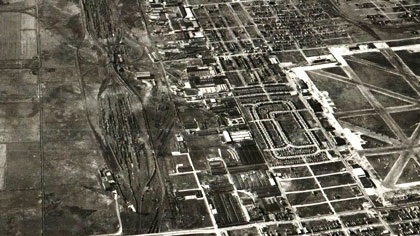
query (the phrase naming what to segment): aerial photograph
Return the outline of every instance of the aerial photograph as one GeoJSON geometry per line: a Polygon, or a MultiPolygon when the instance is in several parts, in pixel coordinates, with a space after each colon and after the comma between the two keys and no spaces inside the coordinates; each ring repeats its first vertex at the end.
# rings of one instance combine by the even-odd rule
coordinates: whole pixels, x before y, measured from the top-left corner
{"type": "Polygon", "coordinates": [[[0,236],[86,236],[125,235],[164,236],[287,236],[291,235],[348,236],[387,236],[420,235],[420,0],[0,0],[0,236]]]}

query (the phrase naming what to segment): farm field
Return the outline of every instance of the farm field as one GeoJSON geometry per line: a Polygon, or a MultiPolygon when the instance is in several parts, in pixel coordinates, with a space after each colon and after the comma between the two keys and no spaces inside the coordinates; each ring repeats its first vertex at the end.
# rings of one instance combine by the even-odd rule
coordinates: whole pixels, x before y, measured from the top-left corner
{"type": "Polygon", "coordinates": [[[37,55],[38,47],[37,49],[36,28],[36,22],[35,18],[29,15],[20,13],[9,13],[0,13],[0,32],[4,32],[0,36],[0,56],[1,60],[17,60],[32,59],[37,55]]]}

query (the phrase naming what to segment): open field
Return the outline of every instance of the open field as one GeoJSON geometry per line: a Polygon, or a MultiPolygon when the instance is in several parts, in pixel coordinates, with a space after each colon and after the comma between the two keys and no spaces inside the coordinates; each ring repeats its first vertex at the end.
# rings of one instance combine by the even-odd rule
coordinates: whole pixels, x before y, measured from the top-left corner
{"type": "Polygon", "coordinates": [[[46,187],[46,205],[48,210],[45,213],[45,222],[46,234],[51,235],[75,233],[81,232],[81,234],[96,234],[104,232],[115,232],[118,222],[116,218],[115,206],[112,200],[100,190],[99,186],[85,186],[81,184],[67,186],[63,185],[50,186],[46,187]],[[72,227],[68,228],[70,224],[72,227]]]}
{"type": "Polygon", "coordinates": [[[378,52],[368,52],[366,53],[360,53],[354,54],[350,57],[352,57],[365,60],[368,62],[372,62],[379,66],[391,69],[394,69],[393,65],[392,65],[382,53],[378,52]]]}
{"type": "Polygon", "coordinates": [[[41,169],[41,162],[39,150],[39,142],[32,142],[30,143],[14,143],[6,144],[7,152],[6,150],[7,160],[7,171],[5,177],[5,190],[9,191],[31,189],[39,189],[41,182],[40,183],[41,169]],[[32,170],[30,171],[21,171],[23,170],[32,170]]]}
{"type": "MultiPolygon", "coordinates": [[[[42,203],[41,192],[41,169],[40,138],[41,134],[40,127],[40,104],[38,100],[38,77],[35,72],[28,68],[34,69],[32,62],[33,57],[37,56],[38,52],[36,32],[36,20],[33,16],[16,12],[0,12],[0,19],[0,75],[0,144],[0,196],[0,225],[0,235],[18,235],[41,234],[42,203]]],[[[33,1],[20,2],[27,7],[35,6],[33,1]]],[[[10,8],[16,6],[12,4],[10,8]]]]}
{"type": "Polygon", "coordinates": [[[395,47],[406,46],[411,45],[420,44],[420,40],[419,38],[416,38],[412,39],[405,39],[393,41],[391,41],[385,42],[391,47],[395,47]]]}
{"type": "Polygon", "coordinates": [[[39,199],[40,193],[39,189],[29,190],[6,191],[2,191],[0,195],[0,222],[2,222],[2,226],[0,228],[0,235],[14,235],[18,234],[25,235],[41,234],[41,226],[42,208],[39,199]]]}
{"type": "Polygon", "coordinates": [[[299,51],[282,51],[284,52],[279,51],[281,52],[276,52],[275,56],[277,57],[280,62],[291,62],[297,64],[302,63],[306,63],[306,59],[303,56],[299,51]]]}
{"type": "Polygon", "coordinates": [[[346,122],[347,122],[355,126],[359,126],[360,127],[365,128],[379,134],[382,134],[391,137],[395,137],[395,135],[384,121],[379,115],[366,115],[362,116],[357,116],[346,118],[342,118],[339,120],[346,122]]]}
{"type": "Polygon", "coordinates": [[[407,183],[416,182],[420,181],[420,166],[418,162],[414,159],[410,159],[400,177],[397,183],[400,184],[407,183]]]}
{"type": "Polygon", "coordinates": [[[396,51],[396,53],[404,62],[412,71],[412,72],[418,76],[420,76],[420,64],[418,59],[420,56],[420,52],[411,52],[406,50],[402,50],[400,51],[396,51]]]}
{"type": "Polygon", "coordinates": [[[379,140],[365,135],[360,136],[365,143],[366,144],[362,144],[362,147],[366,149],[372,148],[376,148],[390,146],[390,144],[379,140]]]}
{"type": "Polygon", "coordinates": [[[11,5],[8,5],[4,6],[10,8],[15,9],[19,7],[34,7],[35,5],[35,1],[37,0],[8,0],[3,2],[7,2],[11,5]]]}
{"type": "Polygon", "coordinates": [[[417,95],[413,88],[405,81],[401,75],[394,74],[386,71],[375,68],[374,67],[350,60],[346,60],[349,65],[358,76],[362,82],[375,86],[410,97],[416,98],[417,95]]]}
{"type": "Polygon", "coordinates": [[[1,129],[0,138],[0,142],[33,142],[38,141],[40,133],[39,126],[40,121],[39,110],[39,103],[23,102],[25,103],[6,103],[0,104],[0,111],[6,115],[0,119],[3,119],[4,125],[1,129]]]}
{"type": "Polygon", "coordinates": [[[7,102],[23,101],[27,101],[31,99],[35,99],[37,94],[37,76],[32,74],[31,70],[6,70],[0,70],[0,101],[7,102]]]}
{"type": "Polygon", "coordinates": [[[338,67],[331,67],[323,69],[323,71],[331,73],[337,75],[344,77],[348,77],[344,70],[340,67],[336,66],[338,67]]]}
{"type": "MultiPolygon", "coordinates": [[[[82,94],[83,89],[77,75],[74,50],[68,44],[74,42],[65,40],[69,31],[65,30],[61,31],[57,30],[63,21],[68,22],[72,14],[78,15],[76,4],[60,1],[44,1],[40,10],[43,23],[40,31],[43,68],[29,67],[21,60],[31,60],[39,51],[36,33],[37,22],[34,17],[27,14],[15,13],[1,13],[0,30],[5,33],[0,35],[0,54],[4,60],[22,62],[23,66],[3,69],[0,78],[0,96],[2,103],[0,107],[0,142],[6,142],[6,167],[5,182],[0,201],[0,222],[4,222],[1,228],[0,235],[39,235],[41,230],[47,235],[65,235],[72,234],[81,235],[116,231],[117,221],[113,197],[101,189],[96,175],[98,168],[103,167],[105,163],[87,120],[87,104],[82,94]],[[48,8],[56,9],[53,11],[44,11],[48,8]],[[50,26],[53,21],[56,28],[50,26]]],[[[101,85],[94,79],[89,79],[90,88],[101,85]]],[[[32,7],[36,1],[22,1],[23,6],[32,7]]]]}
{"type": "Polygon", "coordinates": [[[314,48],[316,49],[307,49],[303,50],[303,54],[304,53],[306,57],[311,57],[325,55],[329,54],[329,52],[327,48],[318,48],[320,49],[314,48]]]}
{"type": "Polygon", "coordinates": [[[310,77],[316,86],[320,91],[327,91],[329,96],[332,100],[337,108],[337,111],[346,111],[363,109],[372,108],[368,102],[361,93],[356,86],[350,84],[337,81],[333,79],[329,78],[310,72],[308,72],[309,77],[310,77]]]}
{"type": "Polygon", "coordinates": [[[405,101],[394,97],[392,97],[378,92],[372,91],[371,92],[374,96],[378,102],[380,102],[382,106],[386,107],[384,108],[391,107],[402,106],[406,105],[410,105],[411,103],[405,101]]]}
{"type": "Polygon", "coordinates": [[[366,157],[369,162],[378,174],[382,180],[385,179],[386,176],[391,169],[395,162],[398,158],[401,155],[398,153],[393,153],[395,154],[382,155],[368,156],[366,157]]]}
{"type": "Polygon", "coordinates": [[[408,137],[410,137],[414,131],[420,124],[420,110],[414,110],[412,111],[408,111],[396,113],[391,113],[392,118],[396,121],[403,131],[407,136],[408,137]]]}

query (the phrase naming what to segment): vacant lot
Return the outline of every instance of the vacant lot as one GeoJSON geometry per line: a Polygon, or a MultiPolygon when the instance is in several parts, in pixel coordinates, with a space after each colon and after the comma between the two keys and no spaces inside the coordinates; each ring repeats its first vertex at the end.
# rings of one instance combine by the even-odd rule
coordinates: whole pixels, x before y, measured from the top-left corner
{"type": "Polygon", "coordinates": [[[362,194],[357,186],[341,186],[343,187],[338,187],[334,188],[324,189],[324,192],[329,200],[336,200],[349,198],[354,197],[357,195],[362,194]]]}
{"type": "Polygon", "coordinates": [[[177,206],[179,215],[177,215],[177,219],[179,219],[178,224],[179,225],[173,226],[177,229],[190,229],[197,228],[208,227],[212,225],[208,211],[204,200],[184,200],[177,202],[177,206]]]}
{"type": "Polygon", "coordinates": [[[305,192],[301,193],[297,193],[287,194],[287,197],[291,205],[301,205],[305,204],[318,203],[326,201],[326,200],[323,196],[321,191],[317,190],[318,191],[305,192]]]}
{"type": "Polygon", "coordinates": [[[306,190],[317,189],[318,187],[314,179],[312,178],[306,178],[308,179],[303,179],[287,181],[283,181],[281,182],[281,186],[283,187],[286,192],[297,191],[306,190]]]}
{"type": "MultiPolygon", "coordinates": [[[[240,229],[236,230],[228,231],[228,235],[231,236],[250,236],[259,235],[260,233],[260,231],[256,228],[249,228],[247,229],[240,229]]],[[[283,224],[281,227],[283,228],[283,224]]]]}
{"type": "Polygon", "coordinates": [[[198,139],[194,134],[190,136],[185,136],[185,139],[190,146],[189,147],[190,151],[191,159],[196,170],[202,170],[208,168],[208,163],[207,158],[210,158],[218,156],[218,145],[221,145],[220,137],[217,135],[200,136],[198,139]],[[208,149],[204,149],[205,146],[208,149]]]}
{"type": "Polygon", "coordinates": [[[330,163],[311,165],[310,167],[314,173],[316,175],[320,175],[333,173],[342,171],[343,168],[345,168],[344,164],[341,162],[330,162],[330,163]]]}
{"type": "Polygon", "coordinates": [[[355,182],[351,175],[348,173],[344,173],[346,174],[340,174],[328,176],[320,177],[318,179],[322,187],[327,187],[344,185],[353,183],[355,182]]]}
{"type": "Polygon", "coordinates": [[[304,53],[306,57],[313,57],[318,56],[325,55],[329,54],[329,50],[326,48],[321,48],[317,49],[307,49],[303,50],[303,54],[304,53]]]}
{"type": "MultiPolygon", "coordinates": [[[[165,157],[166,168],[167,168],[169,173],[175,173],[177,170],[177,165],[179,169],[179,167],[186,168],[191,167],[190,163],[187,156],[185,155],[182,155],[178,156],[171,156],[165,157]]],[[[181,170],[180,172],[182,172],[181,170]]]]}
{"type": "Polygon", "coordinates": [[[312,175],[306,166],[301,166],[299,167],[289,167],[277,169],[274,169],[274,172],[280,174],[282,178],[296,178],[310,176],[312,175]]]}
{"type": "Polygon", "coordinates": [[[181,190],[198,188],[198,186],[195,179],[193,174],[183,174],[181,175],[173,175],[169,177],[169,178],[172,183],[175,190],[181,190]]]}
{"type": "Polygon", "coordinates": [[[328,215],[333,213],[328,204],[324,203],[325,204],[319,204],[311,206],[299,207],[296,210],[298,215],[302,218],[312,217],[315,216],[328,215]]]}
{"type": "Polygon", "coordinates": [[[336,212],[342,212],[346,211],[359,210],[363,209],[363,203],[367,202],[367,200],[363,198],[359,198],[361,199],[355,199],[344,201],[333,202],[332,205],[336,212]]]}

